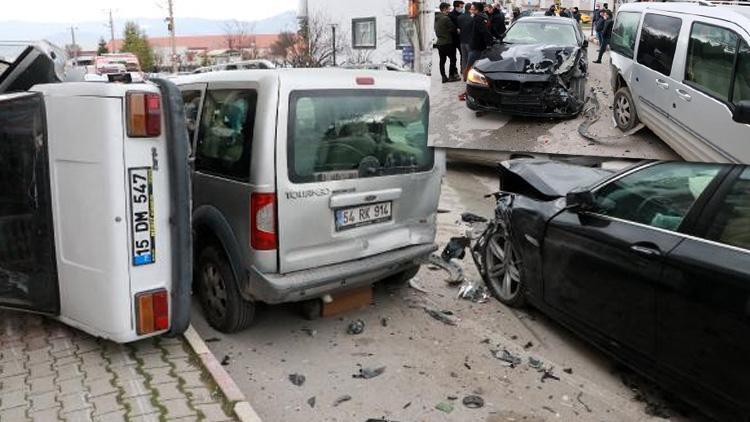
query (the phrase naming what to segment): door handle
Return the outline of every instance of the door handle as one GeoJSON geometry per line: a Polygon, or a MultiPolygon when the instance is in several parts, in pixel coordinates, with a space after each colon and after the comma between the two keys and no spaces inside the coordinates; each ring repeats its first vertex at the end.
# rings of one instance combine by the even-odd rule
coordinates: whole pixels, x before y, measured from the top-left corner
{"type": "Polygon", "coordinates": [[[679,97],[683,100],[687,102],[690,102],[692,98],[692,96],[685,91],[680,89],[677,89],[676,92],[679,97]]]}
{"type": "Polygon", "coordinates": [[[661,252],[656,245],[640,244],[635,244],[630,246],[630,250],[635,253],[642,256],[647,257],[657,257],[661,256],[661,252]]]}
{"type": "Polygon", "coordinates": [[[669,84],[665,81],[661,79],[656,79],[656,85],[660,88],[665,89],[665,90],[669,88],[669,84]]]}

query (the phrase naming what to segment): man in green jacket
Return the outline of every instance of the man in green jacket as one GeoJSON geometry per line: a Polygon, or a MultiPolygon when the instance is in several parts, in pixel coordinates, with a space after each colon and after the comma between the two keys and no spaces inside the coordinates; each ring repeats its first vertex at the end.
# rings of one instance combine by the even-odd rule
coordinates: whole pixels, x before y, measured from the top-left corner
{"type": "Polygon", "coordinates": [[[446,73],[445,66],[447,60],[450,60],[450,75],[457,75],[456,58],[456,51],[453,38],[453,35],[456,31],[456,27],[451,20],[449,16],[450,5],[444,2],[440,4],[438,12],[435,17],[435,31],[437,38],[436,45],[438,49],[440,60],[440,72],[443,83],[460,80],[460,77],[455,77],[449,78],[446,73]]]}

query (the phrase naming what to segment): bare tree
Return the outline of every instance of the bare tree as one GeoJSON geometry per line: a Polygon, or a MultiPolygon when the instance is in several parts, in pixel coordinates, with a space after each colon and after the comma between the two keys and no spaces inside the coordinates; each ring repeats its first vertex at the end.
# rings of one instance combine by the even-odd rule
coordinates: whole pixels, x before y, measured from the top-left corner
{"type": "Polygon", "coordinates": [[[300,41],[297,33],[286,31],[280,33],[276,41],[271,45],[270,50],[271,55],[285,63],[291,63],[290,57],[294,56],[297,49],[300,43],[300,41]]]}
{"type": "Polygon", "coordinates": [[[322,67],[332,65],[334,53],[338,54],[345,51],[346,37],[346,32],[340,29],[336,31],[336,37],[334,42],[332,25],[332,21],[326,16],[319,14],[314,14],[306,18],[300,19],[299,29],[297,35],[297,41],[292,48],[288,48],[287,60],[295,67],[322,67]]]}
{"type": "Polygon", "coordinates": [[[254,38],[252,27],[249,23],[236,20],[232,20],[230,21],[225,21],[222,25],[224,32],[224,36],[226,48],[230,50],[235,50],[239,51],[249,46],[252,38],[254,38]]]}

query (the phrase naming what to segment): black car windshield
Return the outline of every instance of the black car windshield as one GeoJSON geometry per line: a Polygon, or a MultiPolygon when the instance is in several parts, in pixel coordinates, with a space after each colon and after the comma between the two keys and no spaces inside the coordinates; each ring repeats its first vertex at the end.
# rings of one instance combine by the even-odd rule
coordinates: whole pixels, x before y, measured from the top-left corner
{"type": "Polygon", "coordinates": [[[289,154],[289,175],[291,180],[298,183],[382,176],[431,170],[433,163],[433,150],[428,147],[427,136],[429,105],[427,94],[423,92],[379,91],[301,91],[293,93],[291,101],[289,154]]]}
{"type": "Polygon", "coordinates": [[[566,45],[577,45],[577,39],[573,25],[561,23],[530,21],[519,21],[511,26],[503,38],[503,42],[513,44],[543,44],[566,45]]]}

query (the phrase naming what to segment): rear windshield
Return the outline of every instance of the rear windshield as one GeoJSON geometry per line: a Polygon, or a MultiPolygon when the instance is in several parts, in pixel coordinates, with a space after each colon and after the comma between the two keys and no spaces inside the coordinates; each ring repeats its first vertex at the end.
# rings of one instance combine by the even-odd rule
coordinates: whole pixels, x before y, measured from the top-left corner
{"type": "Polygon", "coordinates": [[[426,171],[432,168],[434,159],[433,152],[428,145],[428,133],[429,99],[425,92],[369,90],[351,91],[300,91],[292,93],[290,102],[289,141],[288,147],[290,180],[296,183],[363,178],[426,171]]]}

